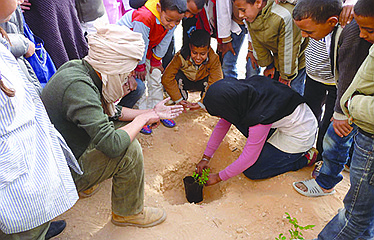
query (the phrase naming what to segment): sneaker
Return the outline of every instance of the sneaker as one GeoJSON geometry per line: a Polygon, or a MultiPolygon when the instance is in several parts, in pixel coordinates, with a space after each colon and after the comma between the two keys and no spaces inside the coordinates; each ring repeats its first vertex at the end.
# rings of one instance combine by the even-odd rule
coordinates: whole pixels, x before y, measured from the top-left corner
{"type": "Polygon", "coordinates": [[[100,184],[96,184],[98,185],[95,185],[92,187],[84,191],[78,193],[81,198],[85,198],[90,197],[96,193],[100,188],[100,184]]]}
{"type": "Polygon", "coordinates": [[[307,166],[312,166],[316,161],[318,153],[318,150],[315,148],[313,147],[307,151],[305,155],[306,158],[308,159],[307,166]]]}
{"type": "Polygon", "coordinates": [[[174,120],[170,119],[161,119],[160,121],[165,127],[172,128],[176,126],[176,122],[174,120]]]}
{"type": "Polygon", "coordinates": [[[45,234],[45,239],[47,240],[58,235],[65,229],[66,225],[66,224],[65,220],[58,220],[60,221],[55,221],[51,222],[51,223],[48,230],[47,231],[46,236],[45,234]]]}
{"type": "Polygon", "coordinates": [[[133,226],[145,228],[147,227],[151,227],[159,224],[166,220],[166,212],[162,209],[150,207],[144,207],[143,211],[138,214],[127,216],[120,216],[113,213],[112,214],[112,223],[119,226],[133,226]]]}
{"type": "Polygon", "coordinates": [[[319,174],[321,168],[323,164],[323,161],[318,161],[320,162],[316,162],[315,166],[311,174],[312,178],[317,179],[315,178],[320,175],[319,174]]]}
{"type": "Polygon", "coordinates": [[[144,125],[142,129],[141,128],[140,133],[147,135],[150,135],[152,132],[152,130],[149,125],[144,125]]]}

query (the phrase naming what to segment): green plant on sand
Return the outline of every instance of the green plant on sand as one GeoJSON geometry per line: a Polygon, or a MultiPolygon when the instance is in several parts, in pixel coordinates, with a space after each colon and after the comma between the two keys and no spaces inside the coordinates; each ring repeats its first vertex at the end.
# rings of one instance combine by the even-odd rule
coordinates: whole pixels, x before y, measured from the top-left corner
{"type": "Polygon", "coordinates": [[[209,175],[210,169],[208,168],[206,168],[202,170],[202,174],[200,175],[195,172],[194,172],[192,176],[195,180],[195,182],[197,182],[200,186],[204,186],[208,180],[209,179],[209,175]]]}
{"type": "MultiPolygon", "coordinates": [[[[284,213],[288,216],[286,217],[293,226],[293,229],[288,230],[290,234],[290,238],[288,238],[292,240],[295,239],[304,239],[303,235],[301,231],[303,230],[314,229],[312,228],[316,225],[308,225],[303,227],[299,225],[298,226],[298,222],[296,218],[291,218],[290,214],[286,212],[284,213]]],[[[278,237],[274,238],[277,240],[286,240],[287,238],[281,232],[278,237]]]]}

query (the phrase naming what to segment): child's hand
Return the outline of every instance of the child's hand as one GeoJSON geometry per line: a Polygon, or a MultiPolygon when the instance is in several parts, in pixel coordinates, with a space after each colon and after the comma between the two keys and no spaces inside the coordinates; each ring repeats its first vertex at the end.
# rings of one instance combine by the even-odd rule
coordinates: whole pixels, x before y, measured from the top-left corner
{"type": "Polygon", "coordinates": [[[290,85],[291,81],[290,80],[286,80],[280,77],[278,81],[290,87],[292,86],[290,85]]]}
{"type": "Polygon", "coordinates": [[[35,52],[35,44],[31,41],[29,40],[28,39],[29,43],[28,49],[24,56],[25,57],[27,58],[32,56],[35,52]]]}
{"type": "Polygon", "coordinates": [[[348,120],[349,119],[343,120],[341,120],[333,119],[333,127],[336,134],[341,137],[347,136],[352,130],[353,129],[352,126],[349,125],[348,120]]]}
{"type": "Polygon", "coordinates": [[[151,66],[150,71],[150,73],[151,75],[154,69],[159,69],[161,72],[162,74],[164,71],[164,69],[162,65],[158,65],[160,66],[151,66]]]}
{"type": "Polygon", "coordinates": [[[246,58],[247,62],[249,58],[251,61],[252,68],[254,69],[258,68],[258,64],[257,60],[254,56],[252,51],[248,51],[246,58]]]}
{"type": "Polygon", "coordinates": [[[268,77],[273,78],[275,73],[275,67],[271,68],[266,68],[264,71],[263,75],[268,77]]]}
{"type": "Polygon", "coordinates": [[[219,48],[222,55],[222,59],[223,58],[225,54],[229,51],[231,51],[233,55],[237,55],[236,54],[232,46],[232,43],[230,42],[226,43],[224,43],[220,44],[220,48],[219,48]]]}
{"type": "Polygon", "coordinates": [[[140,71],[139,73],[139,71],[135,71],[135,74],[136,78],[141,79],[139,80],[145,81],[146,71],[145,69],[144,71],[140,71]]]}

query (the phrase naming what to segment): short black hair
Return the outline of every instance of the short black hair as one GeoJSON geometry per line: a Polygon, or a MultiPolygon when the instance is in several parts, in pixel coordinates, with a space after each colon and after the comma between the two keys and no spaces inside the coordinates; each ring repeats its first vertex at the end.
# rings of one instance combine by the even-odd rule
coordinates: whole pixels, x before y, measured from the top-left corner
{"type": "Polygon", "coordinates": [[[168,10],[173,11],[177,11],[181,14],[186,12],[187,10],[187,1],[185,0],[160,0],[160,2],[161,10],[164,11],[168,10]]]}
{"type": "Polygon", "coordinates": [[[342,0],[298,0],[298,1],[293,11],[293,19],[297,21],[303,20],[309,18],[311,18],[314,22],[319,23],[325,23],[330,17],[335,16],[339,16],[342,10],[342,0]]]}
{"type": "Polygon", "coordinates": [[[203,29],[198,29],[194,31],[191,34],[189,41],[190,44],[196,47],[203,47],[210,46],[210,38],[211,38],[209,33],[203,29]]]}
{"type": "Polygon", "coordinates": [[[359,16],[366,17],[374,17],[374,0],[358,0],[354,7],[354,13],[359,16]]]}
{"type": "Polygon", "coordinates": [[[187,2],[191,1],[195,1],[194,2],[199,10],[203,9],[204,6],[207,1],[205,0],[187,0],[187,2]]]}

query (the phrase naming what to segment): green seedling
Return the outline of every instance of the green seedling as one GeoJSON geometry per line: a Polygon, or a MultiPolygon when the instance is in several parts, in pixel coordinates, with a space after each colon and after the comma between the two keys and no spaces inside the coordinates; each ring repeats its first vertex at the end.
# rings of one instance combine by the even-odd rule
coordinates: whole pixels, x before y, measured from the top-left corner
{"type": "MultiPolygon", "coordinates": [[[[286,217],[289,221],[289,223],[293,225],[293,229],[288,230],[290,234],[290,238],[288,238],[292,240],[295,239],[304,239],[303,235],[301,231],[303,230],[314,229],[312,228],[316,225],[308,225],[303,227],[303,226],[298,225],[298,222],[296,218],[291,218],[290,214],[286,212],[284,213],[288,216],[286,217]]],[[[286,240],[287,238],[281,232],[278,237],[274,238],[277,240],[286,240]]]]}
{"type": "Polygon", "coordinates": [[[197,182],[200,186],[204,186],[207,182],[209,178],[209,175],[210,169],[208,168],[202,170],[202,174],[200,175],[195,172],[194,172],[192,176],[195,180],[195,182],[197,182]]]}

